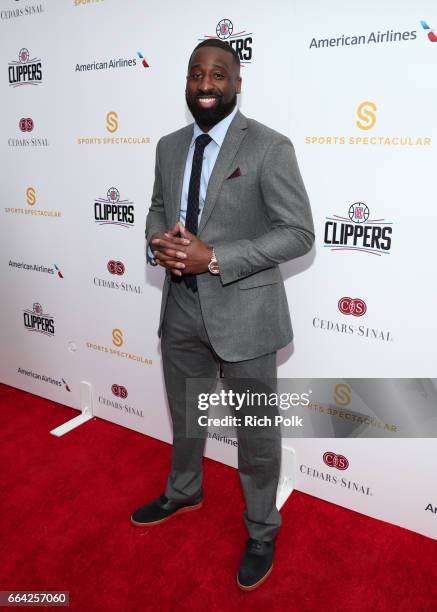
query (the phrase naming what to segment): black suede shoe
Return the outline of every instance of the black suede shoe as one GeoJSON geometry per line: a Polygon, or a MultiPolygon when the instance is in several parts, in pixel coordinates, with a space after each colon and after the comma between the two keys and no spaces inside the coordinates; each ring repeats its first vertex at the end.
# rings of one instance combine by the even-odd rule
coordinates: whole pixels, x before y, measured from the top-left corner
{"type": "Polygon", "coordinates": [[[203,495],[201,491],[191,502],[187,503],[176,502],[168,499],[164,494],[157,499],[136,510],[131,516],[131,521],[134,525],[139,526],[155,525],[166,521],[176,514],[195,510],[201,508],[203,504],[203,495]]]}
{"type": "Polygon", "coordinates": [[[241,590],[248,591],[253,590],[262,584],[267,579],[273,568],[274,549],[275,541],[261,541],[250,538],[247,542],[245,552],[241,561],[237,578],[237,583],[241,590]]]}

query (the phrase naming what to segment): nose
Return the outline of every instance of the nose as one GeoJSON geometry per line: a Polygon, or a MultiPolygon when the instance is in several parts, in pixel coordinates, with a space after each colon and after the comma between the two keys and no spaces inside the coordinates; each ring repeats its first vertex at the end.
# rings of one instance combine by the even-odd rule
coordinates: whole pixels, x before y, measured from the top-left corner
{"type": "Polygon", "coordinates": [[[198,90],[204,94],[209,93],[213,93],[214,89],[214,85],[209,75],[205,74],[202,79],[198,82],[198,90]]]}

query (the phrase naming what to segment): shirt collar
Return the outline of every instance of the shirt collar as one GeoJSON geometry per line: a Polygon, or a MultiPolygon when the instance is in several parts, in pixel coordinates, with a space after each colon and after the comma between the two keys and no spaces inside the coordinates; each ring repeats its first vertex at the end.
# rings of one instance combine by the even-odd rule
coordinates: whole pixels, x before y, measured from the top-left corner
{"type": "MultiPolygon", "coordinates": [[[[208,134],[220,148],[225,137],[230,124],[235,116],[238,110],[237,104],[233,111],[209,130],[208,134]]],[[[198,125],[197,123],[194,123],[193,134],[191,142],[190,147],[194,146],[195,141],[198,136],[204,133],[198,125]]]]}

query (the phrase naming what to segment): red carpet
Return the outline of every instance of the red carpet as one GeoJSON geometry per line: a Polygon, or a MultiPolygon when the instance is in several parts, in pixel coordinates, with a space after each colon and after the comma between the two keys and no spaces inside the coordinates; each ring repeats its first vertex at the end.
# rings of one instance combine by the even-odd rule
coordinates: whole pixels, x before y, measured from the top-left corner
{"type": "Polygon", "coordinates": [[[148,529],[136,528],[129,523],[130,512],[162,492],[170,461],[170,445],[96,418],[58,439],[48,431],[77,414],[74,410],[0,384],[1,420],[1,497],[0,590],[70,590],[70,610],[137,612],[152,610],[252,610],[312,612],[364,611],[429,612],[437,610],[437,542],[419,535],[361,515],[295,491],[283,509],[283,527],[278,541],[274,572],[259,590],[245,594],[237,589],[235,575],[246,537],[241,517],[243,502],[236,470],[205,459],[204,509],[176,517],[167,523],[148,529]]]}

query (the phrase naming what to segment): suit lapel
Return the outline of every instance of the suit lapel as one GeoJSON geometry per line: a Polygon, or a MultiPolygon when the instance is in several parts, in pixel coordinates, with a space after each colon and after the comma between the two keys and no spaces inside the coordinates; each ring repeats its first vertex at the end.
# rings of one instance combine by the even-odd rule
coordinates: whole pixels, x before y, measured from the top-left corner
{"type": "Polygon", "coordinates": [[[239,148],[247,132],[247,118],[238,110],[235,116],[229,127],[219,153],[209,180],[203,211],[201,217],[198,231],[198,235],[200,234],[208,220],[216,203],[217,198],[222,184],[232,170],[231,166],[239,148]]]}
{"type": "Polygon", "coordinates": [[[179,219],[180,213],[181,197],[183,185],[183,181],[185,168],[189,147],[193,134],[193,124],[190,124],[183,129],[180,136],[180,139],[175,148],[175,158],[172,171],[171,186],[172,192],[170,218],[171,222],[170,227],[173,227],[179,219]]]}

